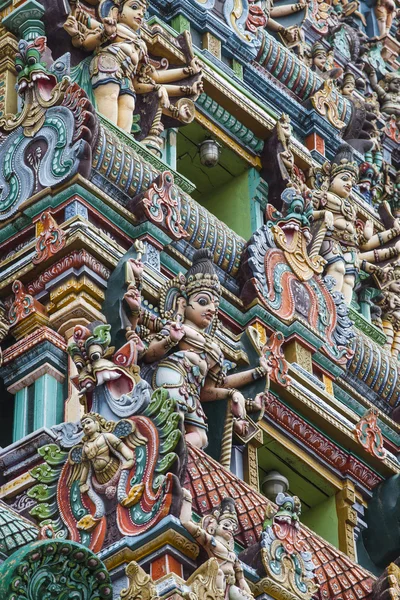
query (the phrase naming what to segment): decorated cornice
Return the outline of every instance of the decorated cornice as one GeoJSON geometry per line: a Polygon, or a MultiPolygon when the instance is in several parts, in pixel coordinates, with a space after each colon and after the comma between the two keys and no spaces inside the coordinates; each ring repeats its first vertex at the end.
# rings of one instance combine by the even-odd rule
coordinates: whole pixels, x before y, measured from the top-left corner
{"type": "Polygon", "coordinates": [[[270,421],[272,425],[278,426],[313,450],[322,460],[341,473],[344,477],[349,476],[354,478],[370,491],[384,479],[356,458],[332,442],[325,436],[313,427],[274,396],[270,394],[266,403],[265,412],[265,418],[270,421]]]}

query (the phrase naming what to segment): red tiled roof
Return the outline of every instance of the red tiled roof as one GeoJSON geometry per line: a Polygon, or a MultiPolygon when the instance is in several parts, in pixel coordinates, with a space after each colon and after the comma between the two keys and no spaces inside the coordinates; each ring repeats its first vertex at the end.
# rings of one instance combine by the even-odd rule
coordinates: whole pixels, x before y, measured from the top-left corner
{"type": "MultiPolygon", "coordinates": [[[[193,499],[193,509],[200,516],[207,514],[215,506],[219,505],[223,497],[230,496],[235,499],[240,525],[240,529],[236,537],[238,543],[246,548],[256,543],[262,530],[266,507],[270,503],[267,499],[199,449],[189,446],[189,458],[188,463],[189,483],[193,499]]],[[[301,529],[302,536],[313,556],[313,561],[316,566],[316,580],[321,585],[314,599],[319,600],[369,600],[375,578],[366,570],[352,562],[347,556],[304,526],[301,529]]]]}

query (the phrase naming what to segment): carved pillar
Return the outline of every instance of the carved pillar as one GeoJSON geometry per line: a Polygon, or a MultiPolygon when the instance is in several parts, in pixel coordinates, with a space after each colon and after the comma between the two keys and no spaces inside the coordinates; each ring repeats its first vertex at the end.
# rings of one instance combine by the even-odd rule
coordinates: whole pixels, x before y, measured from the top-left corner
{"type": "Polygon", "coordinates": [[[244,454],[244,481],[256,490],[260,492],[259,471],[258,454],[257,449],[263,446],[263,434],[262,430],[259,430],[246,446],[244,454]]]}
{"type": "Polygon", "coordinates": [[[17,441],[32,432],[43,427],[51,427],[64,420],[64,389],[65,373],[67,366],[66,346],[62,338],[46,327],[42,327],[7,349],[4,353],[3,366],[0,372],[8,391],[15,396],[14,413],[13,440],[17,441]]]}
{"type": "Polygon", "coordinates": [[[355,502],[355,489],[353,483],[349,480],[345,480],[343,489],[336,494],[336,505],[339,524],[339,549],[349,556],[350,559],[357,560],[355,542],[355,529],[357,525],[357,513],[353,506],[355,502]]]}
{"type": "Polygon", "coordinates": [[[221,59],[221,41],[219,40],[209,32],[203,34],[202,42],[203,40],[203,49],[207,50],[219,59],[221,59]]]}
{"type": "Polygon", "coordinates": [[[40,36],[44,36],[45,34],[44,24],[41,20],[45,11],[44,7],[35,0],[28,0],[12,11],[7,17],[3,19],[3,25],[18,37],[27,41],[31,41],[40,36]]]}
{"type": "Polygon", "coordinates": [[[289,342],[285,347],[284,352],[286,360],[291,363],[295,362],[312,374],[312,355],[311,351],[306,348],[295,339],[289,342]]]}
{"type": "Polygon", "coordinates": [[[17,113],[17,95],[15,91],[16,80],[15,61],[15,55],[17,51],[17,39],[0,24],[0,111],[0,117],[7,113],[17,113]]]}

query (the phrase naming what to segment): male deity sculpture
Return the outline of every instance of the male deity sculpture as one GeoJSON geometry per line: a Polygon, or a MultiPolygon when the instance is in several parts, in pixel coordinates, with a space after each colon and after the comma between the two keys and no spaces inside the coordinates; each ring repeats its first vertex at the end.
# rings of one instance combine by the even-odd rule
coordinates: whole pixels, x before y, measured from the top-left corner
{"type": "MultiPolygon", "coordinates": [[[[268,378],[270,367],[268,361],[262,356],[258,367],[230,375],[226,375],[223,352],[214,336],[217,325],[217,318],[221,292],[219,280],[215,272],[210,251],[203,249],[194,254],[192,266],[185,276],[181,274],[171,280],[162,288],[160,296],[160,315],[166,319],[160,328],[143,339],[145,350],[141,353],[142,376],[152,383],[153,390],[162,387],[168,390],[170,397],[176,400],[184,419],[187,441],[200,448],[207,446],[207,425],[202,403],[217,400],[230,400],[234,422],[233,429],[240,435],[247,435],[246,407],[249,411],[260,411],[262,402],[261,394],[252,401],[247,401],[236,388],[244,386],[259,378],[268,378]]],[[[132,311],[131,319],[132,331],[127,335],[135,335],[134,330],[147,316],[139,311],[139,294],[132,284],[125,295],[125,301],[132,311]]],[[[135,270],[139,266],[134,264],[135,270]]]]}
{"type": "Polygon", "coordinates": [[[384,348],[397,360],[400,350],[400,264],[395,264],[393,271],[394,279],[383,289],[381,294],[374,299],[374,303],[381,308],[381,312],[382,327],[386,337],[386,342],[384,348]]]}
{"type": "MultiPolygon", "coordinates": [[[[64,25],[64,29],[71,35],[74,46],[94,53],[90,66],[90,77],[98,111],[129,134],[131,129],[137,94],[148,94],[154,91],[157,95],[159,109],[156,116],[158,122],[161,118],[161,111],[169,116],[187,123],[193,118],[193,103],[182,96],[188,95],[196,99],[202,90],[199,62],[193,57],[187,67],[162,70],[155,68],[150,60],[146,44],[140,36],[140,31],[147,6],[147,0],[99,0],[97,14],[99,18],[94,18],[75,0],[71,5],[71,12],[64,25]],[[171,82],[179,82],[192,78],[191,84],[171,85],[171,82]],[[171,102],[170,97],[181,97],[175,104],[171,102]]],[[[152,128],[157,124],[153,123],[152,128]]]]}
{"type": "Polygon", "coordinates": [[[105,514],[105,506],[102,496],[109,500],[115,497],[121,506],[128,508],[134,505],[140,498],[144,488],[144,484],[137,484],[126,491],[129,474],[135,466],[135,447],[146,444],[147,439],[141,435],[132,421],[108,422],[101,415],[94,413],[84,414],[81,420],[84,436],[81,444],[72,448],[69,454],[69,464],[73,466],[67,484],[70,488],[75,481],[79,481],[79,490],[81,494],[87,494],[95,505],[96,510],[94,515],[89,514],[84,516],[77,524],[77,528],[89,531],[94,528],[105,514]]]}
{"type": "Polygon", "coordinates": [[[380,103],[381,112],[385,117],[389,118],[393,115],[399,122],[400,114],[400,73],[396,72],[386,73],[383,81],[378,83],[376,72],[372,67],[365,63],[364,69],[368,73],[372,89],[376,92],[380,103]]]}
{"type": "Polygon", "coordinates": [[[321,190],[313,190],[311,193],[314,205],[314,221],[323,221],[320,231],[324,231],[324,237],[319,254],[327,261],[325,273],[335,279],[334,291],[339,291],[343,293],[345,301],[350,304],[357,274],[360,268],[366,272],[382,278],[386,278],[386,271],[377,264],[389,261],[400,254],[400,240],[392,247],[379,248],[394,239],[400,237],[400,223],[395,219],[394,227],[386,231],[373,235],[373,222],[368,220],[364,223],[357,222],[357,212],[355,206],[350,198],[353,186],[357,182],[358,174],[358,165],[352,161],[352,152],[348,146],[343,146],[336,155],[330,167],[326,166],[329,172],[327,181],[323,184],[321,190]]]}
{"type": "Polygon", "coordinates": [[[183,489],[183,504],[180,519],[182,524],[196,540],[206,551],[210,559],[215,558],[219,565],[218,575],[216,583],[222,597],[228,600],[252,600],[253,596],[244,576],[241,564],[234,551],[234,534],[239,525],[235,504],[232,498],[224,498],[219,506],[211,514],[204,517],[200,525],[192,520],[192,498],[189,490],[183,489]]]}

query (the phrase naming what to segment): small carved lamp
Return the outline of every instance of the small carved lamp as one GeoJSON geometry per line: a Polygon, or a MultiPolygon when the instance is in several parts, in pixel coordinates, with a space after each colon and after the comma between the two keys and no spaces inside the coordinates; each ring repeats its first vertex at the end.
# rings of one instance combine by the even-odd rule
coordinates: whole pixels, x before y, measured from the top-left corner
{"type": "Polygon", "coordinates": [[[220,145],[216,141],[212,139],[205,139],[199,146],[199,151],[201,164],[209,168],[211,168],[217,165],[219,160],[220,149],[220,145]]]}
{"type": "Polygon", "coordinates": [[[277,471],[271,470],[266,476],[263,480],[261,486],[263,494],[270,500],[275,501],[276,496],[280,493],[286,493],[289,488],[289,483],[288,479],[277,471]]]}

